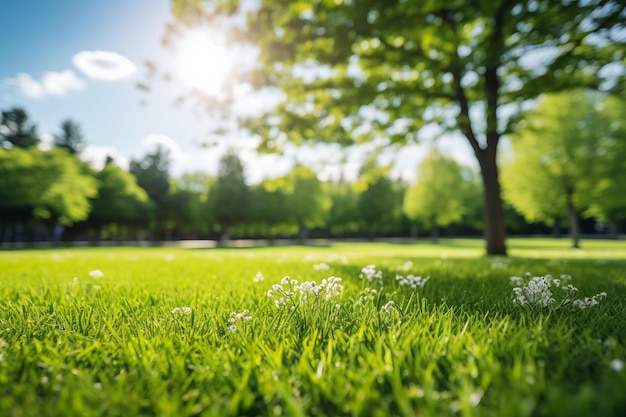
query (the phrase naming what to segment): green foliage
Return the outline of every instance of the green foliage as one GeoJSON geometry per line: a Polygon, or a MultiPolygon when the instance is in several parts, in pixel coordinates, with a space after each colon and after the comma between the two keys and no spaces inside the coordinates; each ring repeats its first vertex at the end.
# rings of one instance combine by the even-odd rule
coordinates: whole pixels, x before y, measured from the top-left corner
{"type": "Polygon", "coordinates": [[[167,208],[170,185],[170,175],[169,173],[170,161],[169,151],[163,146],[158,146],[153,152],[145,155],[143,159],[139,161],[132,160],[130,163],[130,171],[136,178],[138,185],[145,190],[153,204],[155,209],[156,230],[158,237],[163,238],[165,233],[165,223],[167,219],[167,208]]]}
{"type": "Polygon", "coordinates": [[[359,194],[358,201],[358,207],[359,217],[369,230],[384,230],[397,223],[400,210],[401,197],[395,192],[392,181],[386,177],[379,177],[367,186],[365,190],[359,194]]]}
{"type": "Polygon", "coordinates": [[[626,254],[624,242],[592,241],[584,253],[568,250],[562,240],[510,240],[512,258],[485,258],[477,240],[443,240],[440,245],[343,244],[316,248],[306,247],[206,250],[117,248],[0,252],[0,388],[0,414],[10,416],[204,416],[347,415],[370,416],[620,416],[625,408],[626,369],[617,370],[626,358],[626,308],[621,301],[626,295],[623,282],[626,254]],[[524,309],[514,304],[509,278],[529,270],[539,274],[571,274],[582,294],[607,291],[607,298],[593,309],[550,311],[524,309]],[[296,310],[277,308],[266,293],[286,275],[303,282],[322,279],[331,275],[342,276],[343,293],[329,303],[323,298],[298,302],[296,310]],[[363,266],[374,263],[383,274],[383,285],[375,284],[376,294],[364,290],[374,284],[358,278],[363,266]],[[416,290],[398,284],[397,274],[431,276],[424,288],[416,290]],[[249,322],[233,318],[232,313],[248,310],[249,322]],[[312,269],[319,261],[330,265],[328,272],[312,269]],[[252,281],[260,270],[266,280],[252,281]],[[382,308],[394,300],[388,315],[382,308]],[[98,268],[104,276],[88,274],[98,268]]]}
{"type": "Polygon", "coordinates": [[[287,197],[285,192],[280,188],[276,187],[274,181],[266,181],[251,188],[252,201],[251,205],[250,222],[255,230],[259,231],[267,236],[271,236],[280,230],[286,230],[289,220],[287,215],[289,208],[287,204],[287,197]]]}
{"type": "Polygon", "coordinates": [[[559,220],[569,221],[567,212],[570,208],[578,214],[593,206],[591,212],[602,213],[601,207],[607,207],[606,214],[610,211],[609,207],[626,207],[623,193],[615,193],[618,180],[626,175],[626,169],[620,156],[623,146],[623,131],[621,118],[613,119],[609,109],[613,109],[614,101],[586,92],[578,92],[546,96],[535,111],[527,116],[528,126],[512,139],[514,159],[504,167],[502,177],[505,198],[531,222],[543,221],[550,225],[559,220]]]}
{"type": "Polygon", "coordinates": [[[14,108],[8,111],[3,111],[0,126],[0,146],[5,147],[12,146],[20,148],[28,148],[37,145],[40,141],[36,131],[36,126],[30,122],[27,114],[23,108],[14,108]]]}
{"type": "Polygon", "coordinates": [[[35,208],[34,212],[36,216],[43,218],[53,217],[60,223],[66,226],[86,219],[91,209],[91,201],[98,193],[98,184],[82,162],[65,151],[55,149],[41,154],[47,164],[53,166],[54,172],[41,198],[40,205],[35,208]]]}
{"type": "Polygon", "coordinates": [[[98,197],[93,200],[93,209],[89,217],[90,223],[100,227],[113,224],[129,226],[133,225],[146,224],[152,216],[153,207],[147,194],[142,188],[138,186],[135,177],[112,163],[107,163],[103,169],[94,174],[99,183],[98,197]]]}
{"type": "Polygon", "coordinates": [[[53,149],[49,151],[43,151],[32,147],[28,149],[15,148],[10,150],[0,150],[0,207],[4,210],[21,212],[22,219],[33,215],[45,219],[51,218],[66,226],[86,219],[91,209],[90,199],[94,198],[97,194],[98,186],[94,178],[87,172],[83,163],[62,149],[53,149]]]}
{"type": "Polygon", "coordinates": [[[298,165],[290,172],[284,176],[267,182],[267,187],[281,190],[285,196],[285,215],[288,220],[302,229],[304,227],[311,228],[324,225],[326,221],[331,202],[321,182],[314,171],[309,167],[298,165]]]}
{"type": "Polygon", "coordinates": [[[465,215],[469,213],[467,201],[479,199],[480,195],[472,178],[465,178],[462,167],[453,159],[445,156],[433,149],[429,155],[419,166],[417,173],[417,183],[409,188],[404,196],[403,208],[404,212],[411,220],[418,221],[434,230],[438,227],[446,226],[456,222],[460,222],[465,215]]]}
{"type": "Polygon", "coordinates": [[[218,175],[214,187],[210,189],[209,197],[211,212],[215,220],[220,226],[223,234],[227,236],[230,227],[242,224],[246,221],[249,213],[251,200],[250,190],[246,184],[244,170],[242,163],[235,150],[231,149],[221,158],[219,166],[218,175]]]}
{"type": "Polygon", "coordinates": [[[358,194],[355,189],[355,185],[344,182],[339,183],[329,183],[327,187],[329,197],[331,201],[331,208],[329,212],[327,224],[331,232],[335,234],[340,234],[346,232],[353,232],[359,229],[360,217],[358,206],[358,194]]]}
{"type": "Polygon", "coordinates": [[[614,97],[605,97],[601,102],[597,103],[594,109],[601,117],[600,123],[606,122],[600,126],[594,126],[598,140],[597,144],[602,144],[598,151],[601,155],[594,167],[594,175],[586,180],[593,182],[586,187],[590,190],[591,199],[586,214],[597,218],[602,221],[622,219],[626,217],[626,193],[623,188],[626,183],[626,164],[624,158],[626,154],[626,100],[614,97]]]}

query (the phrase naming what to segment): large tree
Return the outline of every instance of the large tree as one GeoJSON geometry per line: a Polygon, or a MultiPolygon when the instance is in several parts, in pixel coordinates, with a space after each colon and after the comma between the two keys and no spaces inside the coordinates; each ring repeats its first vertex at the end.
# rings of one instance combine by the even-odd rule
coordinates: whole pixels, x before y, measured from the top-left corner
{"type": "Polygon", "coordinates": [[[624,138],[620,119],[612,120],[600,97],[586,92],[577,91],[546,96],[534,113],[527,115],[528,124],[512,139],[514,159],[503,168],[504,197],[530,221],[543,221],[551,225],[565,219],[569,225],[573,247],[579,247],[579,218],[588,209],[594,206],[596,213],[603,213],[602,208],[608,208],[604,213],[610,213],[609,208],[625,207],[623,183],[619,185],[620,192],[608,194],[609,190],[617,191],[615,179],[626,178],[626,166],[623,162],[624,138]]]}
{"type": "Polygon", "coordinates": [[[10,150],[0,149],[0,222],[7,226],[12,226],[36,218],[48,220],[50,224],[61,224],[67,226],[86,219],[91,209],[91,199],[97,195],[98,189],[97,181],[90,174],[83,163],[75,157],[60,149],[43,151],[34,146],[26,150],[18,147],[10,150]]]}
{"type": "Polygon", "coordinates": [[[626,76],[624,69],[625,43],[624,32],[626,3],[615,0],[454,0],[445,1],[361,0],[357,1],[263,0],[253,3],[241,0],[197,1],[173,0],[175,14],[183,24],[206,24],[232,33],[231,41],[258,45],[260,65],[250,71],[239,68],[232,72],[256,87],[278,86],[285,99],[276,107],[267,106],[268,115],[248,120],[244,125],[263,138],[265,148],[274,149],[286,141],[300,143],[307,140],[349,144],[374,139],[400,144],[416,139],[419,128],[434,123],[447,130],[460,132],[471,146],[480,166],[484,190],[484,221],[487,253],[506,254],[504,217],[496,155],[501,137],[515,130],[517,117],[523,104],[544,92],[580,87],[611,89],[622,87],[626,76]],[[246,20],[228,18],[245,12],[246,20]]]}

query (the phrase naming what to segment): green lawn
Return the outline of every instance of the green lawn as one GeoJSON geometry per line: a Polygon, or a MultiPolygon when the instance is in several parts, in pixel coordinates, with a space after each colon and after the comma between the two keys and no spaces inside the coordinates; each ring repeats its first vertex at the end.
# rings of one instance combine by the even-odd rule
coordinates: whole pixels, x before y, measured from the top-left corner
{"type": "Polygon", "coordinates": [[[484,257],[481,240],[443,240],[440,245],[374,243],[244,249],[112,248],[0,251],[0,416],[312,416],[446,416],[619,416],[626,407],[626,241],[582,241],[583,250],[569,250],[569,240],[511,239],[509,257],[484,257]],[[516,304],[510,277],[525,275],[573,276],[550,288],[556,301],[546,308],[516,304]],[[582,310],[573,301],[557,309],[567,283],[577,287],[580,300],[606,291],[607,296],[596,305],[582,310]],[[430,277],[422,289],[399,284],[395,275],[430,277]],[[373,263],[383,280],[359,278],[362,268],[373,263]],[[272,288],[286,276],[299,282],[292,295],[292,283],[272,288]],[[342,281],[327,280],[325,286],[318,285],[329,276],[342,277],[342,281]],[[95,270],[103,271],[102,277],[89,276],[95,270]],[[253,280],[261,271],[264,281],[253,280]]]}

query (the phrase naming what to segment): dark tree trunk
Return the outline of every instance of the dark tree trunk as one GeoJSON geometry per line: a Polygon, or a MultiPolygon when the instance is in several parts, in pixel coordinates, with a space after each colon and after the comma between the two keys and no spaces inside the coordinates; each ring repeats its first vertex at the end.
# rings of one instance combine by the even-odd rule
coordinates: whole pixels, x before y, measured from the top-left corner
{"type": "Polygon", "coordinates": [[[608,223],[609,234],[610,238],[614,239],[618,239],[619,237],[619,230],[617,222],[613,220],[609,220],[608,223]]]}
{"type": "Polygon", "coordinates": [[[431,235],[432,243],[437,244],[439,240],[439,229],[437,225],[436,218],[434,215],[431,218],[431,235]]]}
{"type": "Polygon", "coordinates": [[[569,224],[569,230],[572,241],[572,248],[576,249],[580,248],[580,233],[579,216],[573,201],[573,190],[571,186],[567,186],[566,189],[566,199],[568,212],[569,224]]]}
{"type": "Polygon", "coordinates": [[[560,238],[561,236],[561,220],[558,218],[554,220],[553,233],[554,237],[556,238],[560,238]]]}
{"type": "Polygon", "coordinates": [[[506,229],[503,205],[497,165],[496,160],[496,147],[484,150],[480,155],[479,160],[484,190],[484,237],[486,241],[486,250],[488,255],[506,255],[507,251],[506,244],[506,229]]]}
{"type": "MultiPolygon", "coordinates": [[[[464,90],[462,83],[463,74],[458,70],[453,70],[452,74],[456,81],[456,100],[459,105],[459,114],[457,118],[458,125],[470,144],[479,163],[484,191],[484,237],[486,241],[486,251],[488,255],[506,255],[506,229],[503,204],[496,157],[500,134],[498,130],[498,104],[500,82],[498,76],[498,62],[493,62],[485,69],[486,119],[486,143],[481,146],[473,129],[469,110],[470,106],[469,100],[464,90]]],[[[502,42],[499,34],[502,29],[501,24],[501,19],[496,19],[494,29],[494,42],[502,42]]]]}

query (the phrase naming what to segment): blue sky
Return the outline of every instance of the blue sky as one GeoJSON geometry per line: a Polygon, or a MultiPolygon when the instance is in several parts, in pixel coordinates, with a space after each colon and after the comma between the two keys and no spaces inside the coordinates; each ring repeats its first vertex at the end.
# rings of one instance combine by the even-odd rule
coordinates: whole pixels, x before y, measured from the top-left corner
{"type": "MultiPolygon", "coordinates": [[[[49,140],[59,129],[61,121],[70,118],[81,125],[87,145],[82,158],[98,163],[108,154],[114,156],[120,165],[125,166],[130,158],[140,158],[156,143],[166,144],[173,151],[172,171],[174,175],[201,169],[215,175],[219,158],[226,147],[225,141],[218,147],[202,148],[197,144],[214,140],[208,132],[212,124],[206,115],[196,113],[187,108],[176,108],[172,104],[182,87],[159,82],[147,97],[135,84],[146,80],[144,60],[149,59],[174,67],[180,57],[159,45],[166,23],[171,20],[169,0],[114,0],[100,1],[0,0],[2,4],[0,18],[2,52],[0,56],[0,110],[7,110],[17,106],[24,107],[44,138],[49,140]]],[[[332,164],[338,159],[336,149],[289,149],[285,157],[255,155],[253,138],[229,138],[226,143],[240,147],[249,182],[286,173],[295,159],[310,164],[326,162],[325,173],[336,176],[338,168],[332,164]]],[[[396,158],[395,176],[411,179],[415,171],[415,165],[425,152],[422,146],[414,146],[397,155],[387,155],[387,159],[396,158]]],[[[362,152],[350,151],[347,169],[356,172],[362,152]]],[[[463,147],[458,153],[459,159],[471,162],[472,158],[463,147]]]]}

